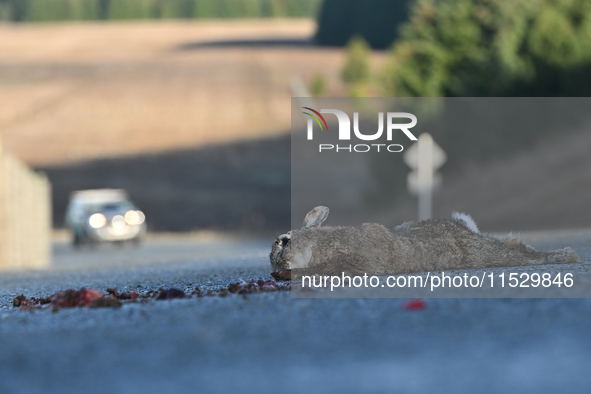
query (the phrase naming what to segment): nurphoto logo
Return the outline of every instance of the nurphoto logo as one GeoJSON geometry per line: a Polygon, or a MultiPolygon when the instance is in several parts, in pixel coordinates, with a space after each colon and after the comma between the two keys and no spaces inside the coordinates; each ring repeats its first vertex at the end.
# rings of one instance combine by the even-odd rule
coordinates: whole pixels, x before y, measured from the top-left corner
{"type": "MultiPolygon", "coordinates": [[[[322,114],[333,114],[337,117],[338,125],[338,137],[339,141],[351,141],[351,122],[349,117],[345,112],[335,109],[322,109],[318,111],[308,107],[301,107],[311,112],[302,112],[310,117],[307,122],[307,140],[313,140],[314,136],[314,121],[317,123],[321,131],[329,131],[327,122],[322,114]]],[[[417,124],[417,120],[416,116],[410,113],[402,112],[388,112],[386,115],[386,136],[388,141],[392,141],[393,131],[400,130],[412,141],[418,140],[409,129],[413,127],[417,124]],[[393,120],[403,118],[411,121],[404,123],[397,123],[393,120]]],[[[341,151],[363,153],[373,150],[378,152],[383,151],[394,153],[402,152],[404,148],[401,144],[363,144],[356,144],[343,145],[335,144],[319,144],[319,152],[328,151],[340,152],[341,151]]],[[[378,139],[383,135],[384,129],[384,112],[378,113],[378,131],[372,134],[365,134],[360,131],[359,124],[359,116],[358,112],[354,112],[353,117],[353,133],[356,138],[363,141],[374,141],[378,139]]]]}

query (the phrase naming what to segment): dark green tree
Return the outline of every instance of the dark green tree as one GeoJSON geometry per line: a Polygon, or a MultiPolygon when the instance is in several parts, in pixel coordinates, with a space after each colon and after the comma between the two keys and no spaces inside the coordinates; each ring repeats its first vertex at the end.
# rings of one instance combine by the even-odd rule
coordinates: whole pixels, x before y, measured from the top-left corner
{"type": "Polygon", "coordinates": [[[546,0],[542,1],[524,0],[417,0],[414,4],[409,21],[401,29],[401,38],[394,46],[389,63],[384,72],[384,84],[387,93],[400,96],[566,96],[590,95],[591,90],[591,74],[588,74],[591,55],[591,3],[587,0],[546,0]]]}
{"type": "Polygon", "coordinates": [[[345,46],[353,36],[360,36],[374,48],[387,48],[394,42],[398,35],[398,26],[407,20],[409,0],[324,0],[319,13],[316,40],[320,45],[339,46],[345,46]]]}
{"type": "Polygon", "coordinates": [[[346,53],[346,61],[342,70],[341,71],[341,77],[343,81],[348,84],[360,84],[368,82],[370,75],[370,67],[369,58],[371,53],[370,48],[364,39],[358,36],[351,39],[347,46],[346,53]]]}
{"type": "Polygon", "coordinates": [[[365,40],[361,37],[355,36],[350,41],[347,46],[346,53],[346,60],[341,72],[341,78],[344,83],[348,85],[350,91],[349,93],[351,97],[363,97],[367,95],[366,90],[367,85],[370,80],[371,76],[370,61],[371,49],[365,40]]]}

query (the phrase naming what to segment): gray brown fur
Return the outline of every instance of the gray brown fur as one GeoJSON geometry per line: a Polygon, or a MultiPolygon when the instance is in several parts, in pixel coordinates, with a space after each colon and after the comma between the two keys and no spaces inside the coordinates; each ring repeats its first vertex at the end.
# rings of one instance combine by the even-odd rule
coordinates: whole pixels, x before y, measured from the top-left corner
{"type": "MultiPolygon", "coordinates": [[[[458,218],[446,220],[429,220],[417,222],[407,222],[391,231],[379,224],[369,223],[354,227],[321,227],[317,224],[306,228],[306,220],[302,229],[293,230],[278,237],[273,246],[270,258],[274,270],[291,269],[303,272],[332,275],[365,273],[377,275],[462,269],[533,265],[548,263],[570,263],[579,262],[579,258],[573,250],[568,247],[550,252],[540,252],[522,243],[514,238],[503,240],[477,232],[477,227],[466,214],[467,221],[458,218]]],[[[310,218],[312,223],[322,223],[328,215],[328,207],[317,207],[307,215],[321,211],[322,218],[310,218]]]]}

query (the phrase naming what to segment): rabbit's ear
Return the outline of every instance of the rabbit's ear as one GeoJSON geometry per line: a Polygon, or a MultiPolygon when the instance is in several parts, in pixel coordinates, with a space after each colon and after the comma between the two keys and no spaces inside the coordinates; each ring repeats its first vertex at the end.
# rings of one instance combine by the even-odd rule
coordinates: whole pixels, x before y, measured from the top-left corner
{"type": "Polygon", "coordinates": [[[329,212],[329,208],[324,206],[317,206],[308,213],[305,218],[303,224],[303,228],[309,228],[318,227],[327,219],[329,212]]]}

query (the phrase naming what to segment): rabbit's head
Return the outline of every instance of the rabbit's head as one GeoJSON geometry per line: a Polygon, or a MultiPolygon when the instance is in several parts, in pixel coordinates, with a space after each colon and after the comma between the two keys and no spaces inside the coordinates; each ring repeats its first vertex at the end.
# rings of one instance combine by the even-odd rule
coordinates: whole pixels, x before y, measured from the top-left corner
{"type": "Polygon", "coordinates": [[[272,249],[270,256],[270,260],[274,271],[290,269],[290,264],[286,257],[289,253],[288,251],[291,247],[290,242],[291,236],[291,232],[288,232],[277,237],[273,244],[272,249]]]}
{"type": "MultiPolygon", "coordinates": [[[[292,250],[292,231],[288,232],[277,237],[273,244],[270,256],[270,261],[274,271],[291,269],[291,256],[302,254],[292,250]]],[[[304,220],[302,229],[294,231],[296,234],[307,229],[318,227],[325,221],[329,212],[329,208],[322,206],[318,206],[311,210],[306,216],[304,220]]]]}

